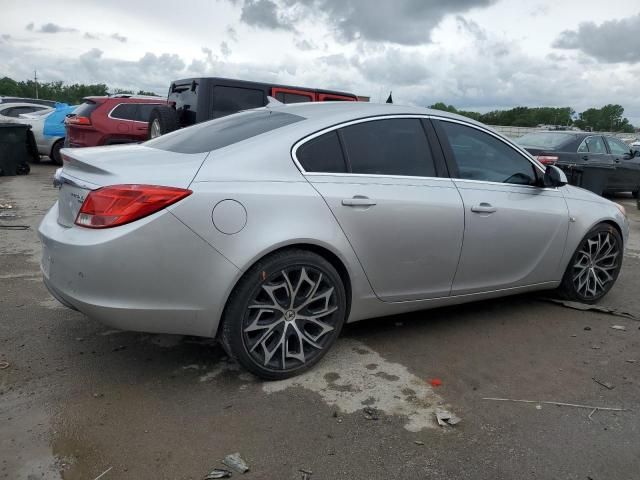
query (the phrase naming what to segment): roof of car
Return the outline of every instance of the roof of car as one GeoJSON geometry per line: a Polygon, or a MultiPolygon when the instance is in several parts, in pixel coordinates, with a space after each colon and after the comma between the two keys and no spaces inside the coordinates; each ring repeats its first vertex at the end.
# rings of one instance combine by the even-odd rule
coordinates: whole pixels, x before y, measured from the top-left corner
{"type": "Polygon", "coordinates": [[[166,97],[160,97],[136,95],[120,94],[115,95],[99,96],[88,96],[83,98],[83,101],[109,100],[120,101],[124,103],[131,102],[131,103],[140,102],[144,103],[147,102],[166,102],[166,97]]]}
{"type": "Polygon", "coordinates": [[[448,112],[421,107],[381,103],[359,102],[341,102],[308,102],[302,103],[269,105],[267,108],[301,116],[311,120],[323,121],[329,119],[333,121],[346,121],[353,119],[367,117],[393,115],[427,115],[458,120],[468,123],[482,126],[486,128],[487,126],[470,118],[448,112]]]}

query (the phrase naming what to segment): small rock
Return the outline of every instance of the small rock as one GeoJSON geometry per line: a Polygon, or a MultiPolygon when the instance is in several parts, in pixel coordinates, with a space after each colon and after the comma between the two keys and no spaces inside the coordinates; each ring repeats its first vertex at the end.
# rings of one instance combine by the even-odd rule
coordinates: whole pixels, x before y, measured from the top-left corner
{"type": "Polygon", "coordinates": [[[624,331],[626,331],[626,327],[625,326],[617,325],[612,325],[610,328],[617,330],[624,331]]]}
{"type": "Polygon", "coordinates": [[[452,426],[457,424],[462,420],[454,414],[443,409],[438,408],[434,413],[437,421],[440,426],[444,426],[448,425],[452,426]]]}
{"type": "Polygon", "coordinates": [[[577,337],[577,335],[576,334],[572,334],[571,337],[577,337]]]}
{"type": "Polygon", "coordinates": [[[365,419],[370,420],[378,420],[379,418],[377,414],[376,410],[370,407],[365,407],[364,410],[364,414],[365,419]]]}
{"type": "Polygon", "coordinates": [[[245,473],[250,470],[248,465],[240,455],[237,451],[236,453],[230,454],[225,457],[222,462],[224,464],[228,467],[240,473],[245,473]]]}
{"type": "Polygon", "coordinates": [[[627,359],[626,362],[629,363],[636,363],[636,360],[634,359],[627,359]]]}
{"type": "Polygon", "coordinates": [[[232,476],[232,472],[228,470],[216,468],[206,475],[203,479],[204,480],[212,480],[216,479],[229,478],[232,476]]]}
{"type": "Polygon", "coordinates": [[[584,329],[586,331],[590,331],[591,329],[591,327],[589,326],[585,326],[584,329]]]}
{"type": "Polygon", "coordinates": [[[421,445],[420,446],[424,445],[424,442],[418,440],[414,440],[414,442],[413,443],[417,445],[421,445]]]}
{"type": "Polygon", "coordinates": [[[102,393],[93,393],[93,397],[96,398],[100,398],[104,397],[104,394],[102,393]]]}

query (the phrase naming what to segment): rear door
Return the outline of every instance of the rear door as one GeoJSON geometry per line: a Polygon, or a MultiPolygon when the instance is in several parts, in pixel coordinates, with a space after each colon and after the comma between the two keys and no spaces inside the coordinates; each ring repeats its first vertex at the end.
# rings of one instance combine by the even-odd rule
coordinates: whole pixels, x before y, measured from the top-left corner
{"type": "Polygon", "coordinates": [[[436,166],[442,158],[440,150],[432,151],[424,126],[419,118],[396,118],[361,120],[314,135],[294,148],[294,155],[307,178],[323,197],[352,245],[377,296],[384,301],[398,301],[444,297],[449,295],[461,248],[464,225],[463,205],[460,196],[451,179],[443,177],[436,166]]]}
{"type": "Polygon", "coordinates": [[[609,148],[610,155],[614,162],[616,167],[609,184],[612,190],[623,191],[636,191],[640,185],[640,157],[631,156],[631,147],[622,141],[614,137],[606,136],[605,138],[609,148]]]}
{"type": "Polygon", "coordinates": [[[110,130],[116,134],[116,138],[127,139],[131,137],[133,133],[133,123],[136,118],[137,105],[134,103],[120,103],[113,108],[109,113],[108,116],[115,124],[115,128],[110,130]]]}
{"type": "Polygon", "coordinates": [[[569,224],[568,211],[563,195],[558,189],[536,187],[542,173],[528,157],[493,133],[471,125],[442,119],[434,122],[449,164],[449,169],[464,203],[465,219],[464,241],[459,264],[452,289],[452,295],[471,294],[559,280],[561,276],[559,265],[563,254],[569,224]]]}

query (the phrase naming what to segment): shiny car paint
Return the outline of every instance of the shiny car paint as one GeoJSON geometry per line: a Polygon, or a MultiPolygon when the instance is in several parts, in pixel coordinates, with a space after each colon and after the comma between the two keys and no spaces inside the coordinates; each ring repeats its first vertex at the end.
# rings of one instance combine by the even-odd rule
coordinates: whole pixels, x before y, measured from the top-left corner
{"type": "Polygon", "coordinates": [[[570,185],[552,188],[450,178],[446,171],[435,177],[408,177],[389,175],[319,174],[305,172],[296,158],[296,147],[322,131],[356,121],[389,116],[461,123],[497,138],[526,158],[541,176],[544,170],[526,151],[477,122],[451,114],[421,108],[357,103],[279,105],[270,109],[300,115],[304,120],[209,152],[180,154],[140,145],[62,151],[66,164],[58,174],[60,199],[45,216],[39,230],[44,246],[42,268],[46,284],[57,299],[113,327],[133,330],[215,336],[228,298],[245,271],[270,253],[291,246],[311,250],[336,260],[346,271],[350,305],[348,322],[558,286],[571,257],[588,229],[604,221],[616,226],[626,242],[628,231],[627,219],[612,202],[570,185]],[[133,223],[105,230],[91,230],[72,224],[87,192],[102,186],[123,183],[142,183],[188,188],[194,193],[178,203],[133,223]],[[246,217],[237,233],[229,233],[215,223],[232,224],[215,206],[230,200],[243,206],[246,217]],[[367,197],[375,199],[375,206],[349,206],[341,200],[367,197]],[[490,202],[498,212],[478,213],[474,206],[490,202]]]}

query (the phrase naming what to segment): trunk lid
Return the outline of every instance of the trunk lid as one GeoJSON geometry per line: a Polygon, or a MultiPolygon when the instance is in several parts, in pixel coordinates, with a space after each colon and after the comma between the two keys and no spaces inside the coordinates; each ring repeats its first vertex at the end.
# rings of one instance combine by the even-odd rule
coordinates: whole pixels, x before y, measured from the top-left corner
{"type": "Polygon", "coordinates": [[[77,149],[65,149],[61,151],[65,165],[56,172],[54,184],[60,188],[58,199],[59,205],[58,223],[66,227],[72,227],[83,202],[90,191],[107,185],[128,184],[143,184],[187,188],[190,184],[209,153],[184,154],[155,149],[139,145],[126,145],[77,149]]]}

